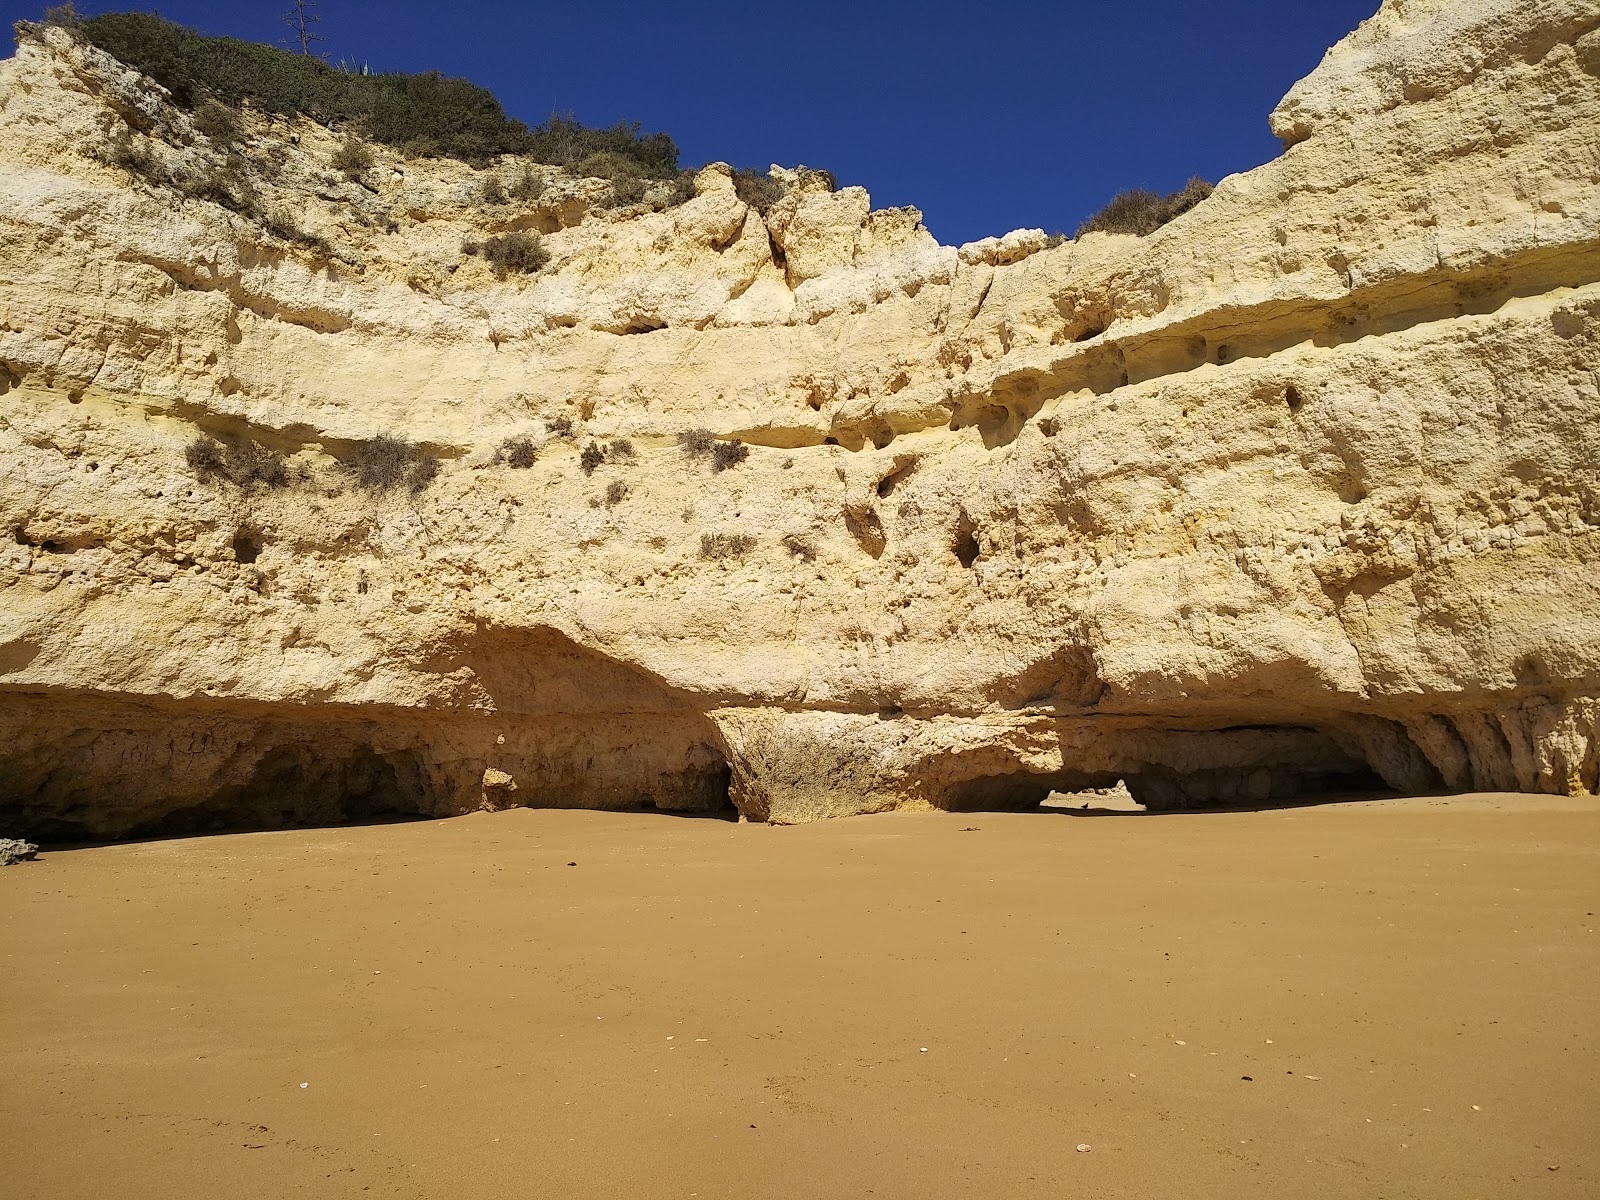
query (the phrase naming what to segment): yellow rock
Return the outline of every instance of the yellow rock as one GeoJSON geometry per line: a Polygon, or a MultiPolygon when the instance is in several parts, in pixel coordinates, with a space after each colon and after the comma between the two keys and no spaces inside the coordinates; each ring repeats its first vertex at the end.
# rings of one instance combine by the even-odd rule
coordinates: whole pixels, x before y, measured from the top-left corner
{"type": "Polygon", "coordinates": [[[375,149],[378,165],[351,183],[329,165],[342,139],[317,124],[248,117],[238,156],[254,200],[217,203],[226,156],[148,81],[57,30],[27,29],[0,74],[0,513],[11,536],[0,553],[0,832],[123,833],[517,805],[717,809],[780,822],[895,808],[1012,806],[1121,780],[1147,805],[1249,802],[1345,785],[1592,792],[1600,769],[1600,186],[1600,11],[1588,0],[1390,0],[1290,92],[1271,119],[1288,149],[1145,239],[1099,233],[1057,246],[1035,229],[945,248],[909,209],[872,212],[866,192],[776,169],[789,192],[763,216],[741,202],[720,163],[699,173],[694,199],[607,209],[607,185],[555,172],[537,202],[486,205],[483,170],[375,149]],[[500,279],[462,244],[539,231],[551,260],[538,274],[500,279]],[[360,486],[382,436],[416,447],[388,490],[360,486]]]}

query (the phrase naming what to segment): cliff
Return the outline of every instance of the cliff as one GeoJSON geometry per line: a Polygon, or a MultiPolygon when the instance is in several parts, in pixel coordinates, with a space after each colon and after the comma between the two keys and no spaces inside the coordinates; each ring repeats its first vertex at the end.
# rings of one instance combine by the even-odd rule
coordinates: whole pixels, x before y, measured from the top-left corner
{"type": "Polygon", "coordinates": [[[528,164],[411,159],[377,146],[371,168],[333,169],[343,137],[310,121],[247,113],[231,147],[151,82],[62,30],[25,26],[0,75],[0,555],[0,832],[103,835],[515,805],[716,809],[783,822],[896,808],[1018,806],[1119,779],[1151,806],[1254,802],[1340,786],[1594,792],[1600,764],[1600,8],[1591,0],[1388,0],[1271,114],[1285,151],[1146,238],[1097,233],[1058,246],[1034,229],[954,248],[937,244],[912,209],[872,211],[866,193],[799,171],[765,214],[741,201],[725,167],[706,167],[683,204],[656,187],[621,205],[605,182],[546,170],[531,199],[488,203],[485,179],[515,180],[528,164]],[[462,243],[537,231],[550,260],[534,274],[497,275],[462,243]],[[396,486],[375,486],[374,448],[416,455],[396,486]]]}

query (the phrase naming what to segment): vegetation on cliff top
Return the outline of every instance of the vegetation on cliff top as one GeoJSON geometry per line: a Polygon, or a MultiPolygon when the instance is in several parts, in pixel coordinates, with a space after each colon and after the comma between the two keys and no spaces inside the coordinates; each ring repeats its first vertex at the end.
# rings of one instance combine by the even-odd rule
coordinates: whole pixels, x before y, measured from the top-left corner
{"type": "Polygon", "coordinates": [[[354,123],[371,139],[421,157],[450,157],[480,164],[503,154],[528,155],[542,162],[568,166],[600,153],[620,156],[643,177],[667,179],[678,174],[678,148],[667,133],[643,133],[638,123],[622,123],[607,129],[588,128],[569,115],[556,115],[533,129],[507,115],[491,91],[435,72],[366,74],[339,70],[314,57],[232,38],[205,36],[153,14],[132,11],[79,19],[68,7],[47,13],[46,22],[64,27],[165,87],[177,103],[193,111],[212,99],[236,108],[246,104],[279,117],[301,113],[324,123],[354,123]]]}
{"type": "MultiPolygon", "coordinates": [[[[456,158],[481,166],[501,155],[520,155],[611,181],[616,204],[637,203],[650,180],[678,180],[670,204],[693,197],[692,174],[679,168],[677,145],[666,132],[644,133],[636,121],[603,129],[584,126],[571,114],[555,114],[533,129],[507,115],[493,93],[465,80],[445,77],[437,71],[417,74],[358,72],[332,67],[319,58],[233,38],[206,36],[151,13],[127,12],[79,18],[69,3],[46,13],[44,23],[65,28],[165,87],[177,102],[211,126],[238,125],[227,115],[246,104],[274,116],[304,115],[327,124],[347,124],[368,138],[416,156],[456,158]]],[[[1076,229],[1074,237],[1098,231],[1146,236],[1209,197],[1213,185],[1196,176],[1181,190],[1164,196],[1140,188],[1123,191],[1076,229]]],[[[738,196],[764,214],[784,194],[784,184],[755,169],[742,168],[733,175],[738,196]]],[[[349,138],[336,167],[353,179],[370,166],[370,155],[349,138]]],[[[512,254],[515,261],[494,264],[498,273],[538,269],[512,254]]],[[[503,185],[496,179],[486,201],[504,203],[503,185]]],[[[1066,240],[1060,233],[1049,240],[1054,246],[1066,240]]],[[[831,191],[837,184],[823,171],[831,191]]]]}
{"type": "Polygon", "coordinates": [[[1120,192],[1102,209],[1081,224],[1073,236],[1080,237],[1089,232],[1107,232],[1146,236],[1200,203],[1213,192],[1213,184],[1194,176],[1181,191],[1164,196],[1142,189],[1132,189],[1120,192]]]}

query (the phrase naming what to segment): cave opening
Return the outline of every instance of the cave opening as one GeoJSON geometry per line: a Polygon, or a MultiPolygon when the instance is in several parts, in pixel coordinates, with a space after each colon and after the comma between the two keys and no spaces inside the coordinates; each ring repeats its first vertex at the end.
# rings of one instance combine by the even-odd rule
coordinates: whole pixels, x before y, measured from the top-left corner
{"type": "Polygon", "coordinates": [[[1397,794],[1366,764],[1346,770],[1322,770],[1280,766],[1197,768],[1181,772],[1147,763],[1135,772],[1011,772],[974,778],[955,785],[936,803],[949,812],[1053,812],[1068,815],[1125,815],[1160,812],[1280,809],[1387,797],[1397,794]]]}
{"type": "Polygon", "coordinates": [[[163,837],[217,832],[375,823],[430,815],[425,777],[420,759],[411,751],[380,753],[369,745],[334,747],[292,742],[271,747],[261,756],[246,782],[221,789],[197,804],[175,810],[133,829],[132,836],[163,837]]]}

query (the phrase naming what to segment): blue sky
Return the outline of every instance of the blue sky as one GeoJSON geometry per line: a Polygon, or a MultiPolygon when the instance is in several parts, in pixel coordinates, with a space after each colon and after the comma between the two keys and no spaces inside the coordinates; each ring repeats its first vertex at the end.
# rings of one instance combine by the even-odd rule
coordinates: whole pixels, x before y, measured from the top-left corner
{"type": "MultiPolygon", "coordinates": [[[[1317,65],[1325,49],[1377,9],[1377,0],[1156,0],[958,3],[941,0],[798,0],[751,4],[694,0],[521,3],[493,0],[319,0],[327,57],[365,60],[376,70],[439,70],[490,87],[512,114],[534,125],[554,110],[573,110],[585,123],[607,125],[626,118],[673,134],[686,165],[718,158],[740,164],[799,163],[831,169],[842,183],[867,186],[876,207],[915,203],[940,241],[955,243],[1028,225],[1070,231],[1121,187],[1174,190],[1195,173],[1213,180],[1271,159],[1279,148],[1266,126],[1266,115],[1290,85],[1317,65]]],[[[206,33],[281,43],[289,33],[277,19],[290,0],[160,0],[160,4],[78,0],[81,13],[150,7],[206,33]]],[[[44,0],[0,0],[6,21],[39,16],[44,0]]]]}

